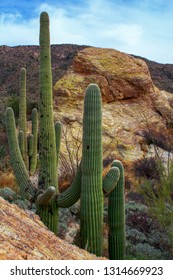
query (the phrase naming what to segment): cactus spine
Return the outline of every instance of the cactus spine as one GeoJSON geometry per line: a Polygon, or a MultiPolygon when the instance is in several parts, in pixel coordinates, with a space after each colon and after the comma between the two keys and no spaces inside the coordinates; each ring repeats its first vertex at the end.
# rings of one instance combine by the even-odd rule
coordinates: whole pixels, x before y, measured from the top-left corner
{"type": "Polygon", "coordinates": [[[85,95],[84,104],[83,127],[82,157],[82,167],[81,165],[82,173],[81,200],[81,208],[80,212],[81,216],[81,237],[82,247],[88,250],[88,251],[97,255],[102,255],[102,242],[103,214],[103,202],[102,179],[102,109],[101,94],[98,86],[92,83],[87,89],[85,95]]]}
{"type": "Polygon", "coordinates": [[[120,173],[120,177],[116,187],[114,189],[109,195],[108,215],[109,237],[108,244],[109,242],[109,258],[113,260],[121,260],[125,259],[125,208],[124,203],[125,205],[124,198],[124,170],[123,166],[121,162],[117,160],[116,160],[112,162],[112,167],[115,167],[119,169],[120,173]]]}

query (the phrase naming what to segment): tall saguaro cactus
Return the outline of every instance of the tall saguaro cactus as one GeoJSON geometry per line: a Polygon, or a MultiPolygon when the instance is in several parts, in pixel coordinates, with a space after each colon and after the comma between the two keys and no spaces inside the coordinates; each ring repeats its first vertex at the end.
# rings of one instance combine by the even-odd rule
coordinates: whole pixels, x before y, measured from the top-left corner
{"type": "Polygon", "coordinates": [[[98,86],[94,84],[90,84],[86,91],[84,102],[83,130],[82,157],[82,168],[81,166],[82,174],[81,199],[81,208],[80,212],[81,216],[81,235],[82,247],[88,250],[88,251],[97,255],[102,255],[103,215],[103,201],[102,178],[102,109],[101,94],[98,86]]]}
{"type": "Polygon", "coordinates": [[[26,109],[26,70],[25,68],[21,68],[20,75],[20,96],[19,101],[20,99],[19,106],[19,130],[22,131],[23,131],[24,149],[23,154],[23,158],[26,166],[28,169],[28,163],[27,146],[27,126],[26,109]]]}
{"type": "MultiPolygon", "coordinates": [[[[40,87],[39,120],[40,129],[39,142],[39,157],[40,161],[39,184],[39,189],[43,189],[45,190],[50,186],[54,186],[57,192],[58,190],[57,167],[56,148],[55,130],[54,126],[53,115],[52,92],[52,83],[51,60],[50,40],[49,21],[49,17],[46,12],[42,12],[40,16],[40,87]]],[[[49,205],[44,207],[40,207],[40,214],[43,221],[52,231],[57,232],[57,223],[58,209],[55,201],[53,200],[49,205]]]]}

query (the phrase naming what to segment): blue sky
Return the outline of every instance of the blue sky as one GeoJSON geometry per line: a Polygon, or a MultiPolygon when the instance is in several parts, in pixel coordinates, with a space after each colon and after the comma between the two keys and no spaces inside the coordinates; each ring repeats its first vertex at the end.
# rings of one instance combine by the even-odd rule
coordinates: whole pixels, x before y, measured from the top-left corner
{"type": "Polygon", "coordinates": [[[158,62],[167,63],[173,63],[173,0],[85,0],[49,0],[45,1],[35,0],[0,0],[0,45],[16,46],[17,45],[38,45],[39,31],[39,16],[42,11],[48,11],[50,18],[51,40],[52,44],[72,43],[81,45],[83,44],[98,47],[113,48],[131,54],[139,55],[158,62]]]}

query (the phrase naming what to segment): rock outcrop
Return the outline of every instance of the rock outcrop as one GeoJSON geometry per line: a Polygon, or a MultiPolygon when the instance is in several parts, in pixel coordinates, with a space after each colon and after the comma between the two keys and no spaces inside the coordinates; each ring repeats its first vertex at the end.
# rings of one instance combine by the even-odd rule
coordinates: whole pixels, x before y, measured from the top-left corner
{"type": "Polygon", "coordinates": [[[75,246],[67,243],[59,238],[55,236],[55,234],[48,230],[44,224],[40,221],[39,217],[29,210],[25,211],[21,209],[17,206],[11,204],[0,197],[0,260],[67,260],[96,260],[101,259],[90,253],[75,246]]]}
{"type": "Polygon", "coordinates": [[[55,117],[66,123],[71,123],[75,128],[81,124],[84,93],[86,88],[89,83],[97,83],[101,89],[103,101],[103,127],[104,141],[110,142],[110,139],[113,139],[111,146],[111,154],[116,157],[120,158],[126,162],[132,162],[145,156],[150,150],[148,146],[149,142],[146,136],[151,137],[150,142],[154,141],[156,145],[159,143],[167,149],[173,144],[172,130],[173,124],[173,98],[172,94],[159,90],[154,84],[151,78],[149,70],[146,64],[143,60],[138,59],[126,54],[115,50],[98,48],[85,48],[76,54],[74,58],[73,63],[66,73],[60,80],[56,82],[54,87],[55,109],[55,117]]]}
{"type": "Polygon", "coordinates": [[[73,61],[73,65],[68,70],[66,74],[55,84],[54,88],[57,93],[62,90],[64,90],[64,95],[75,97],[76,95],[79,97],[81,93],[83,99],[83,91],[90,82],[94,83],[94,82],[98,83],[102,91],[103,101],[108,102],[112,102],[116,100],[119,100],[131,98],[135,98],[153,91],[154,86],[150,76],[148,68],[145,62],[139,59],[135,59],[131,56],[121,52],[112,49],[94,48],[85,48],[85,49],[77,53],[73,61]]]}

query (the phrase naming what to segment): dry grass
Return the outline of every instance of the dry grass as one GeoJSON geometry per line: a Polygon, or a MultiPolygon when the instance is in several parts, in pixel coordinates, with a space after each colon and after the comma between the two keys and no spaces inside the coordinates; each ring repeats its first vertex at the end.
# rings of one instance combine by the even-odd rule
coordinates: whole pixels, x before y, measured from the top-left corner
{"type": "Polygon", "coordinates": [[[16,182],[14,174],[11,172],[7,172],[9,173],[1,173],[0,176],[0,188],[8,187],[17,192],[18,192],[18,188],[16,182]]]}

